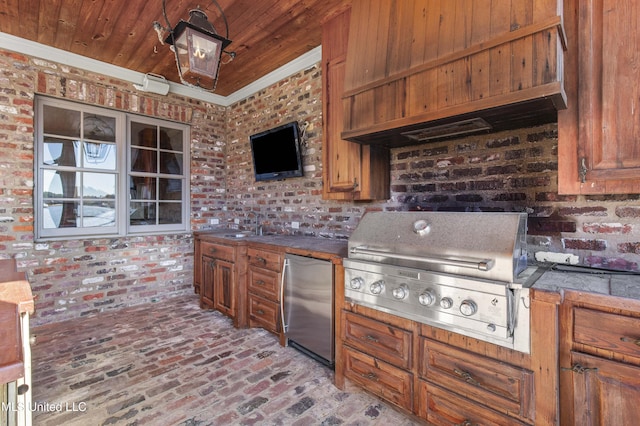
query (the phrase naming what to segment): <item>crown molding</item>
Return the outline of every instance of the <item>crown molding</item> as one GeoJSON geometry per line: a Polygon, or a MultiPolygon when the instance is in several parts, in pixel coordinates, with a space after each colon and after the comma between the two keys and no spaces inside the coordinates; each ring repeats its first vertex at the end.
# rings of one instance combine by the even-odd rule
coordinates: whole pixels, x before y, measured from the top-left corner
{"type": "MultiPolygon", "coordinates": [[[[89,58],[11,35],[0,31],[0,48],[72,67],[90,71],[112,77],[138,85],[142,84],[145,74],[89,58]]],[[[226,107],[238,102],[275,83],[298,72],[308,68],[321,61],[321,46],[319,46],[304,54],[272,72],[225,97],[169,81],[169,92],[179,95],[226,107]]]]}

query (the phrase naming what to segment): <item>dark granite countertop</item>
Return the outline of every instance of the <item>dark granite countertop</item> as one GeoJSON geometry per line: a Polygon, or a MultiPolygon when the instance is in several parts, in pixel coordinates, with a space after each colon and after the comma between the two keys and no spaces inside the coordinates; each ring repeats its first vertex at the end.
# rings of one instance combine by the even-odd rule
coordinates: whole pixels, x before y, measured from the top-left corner
{"type": "Polygon", "coordinates": [[[533,286],[536,289],[558,292],[564,289],[568,289],[640,300],[640,274],[601,270],[583,267],[577,267],[558,265],[556,268],[548,270],[539,278],[533,286]]]}
{"type": "Polygon", "coordinates": [[[339,258],[347,257],[347,241],[315,237],[288,235],[257,235],[233,230],[226,229],[222,230],[194,232],[194,236],[204,239],[213,239],[222,242],[232,244],[244,244],[249,243],[267,246],[277,246],[283,248],[287,252],[305,255],[310,255],[322,253],[332,257],[339,258]]]}

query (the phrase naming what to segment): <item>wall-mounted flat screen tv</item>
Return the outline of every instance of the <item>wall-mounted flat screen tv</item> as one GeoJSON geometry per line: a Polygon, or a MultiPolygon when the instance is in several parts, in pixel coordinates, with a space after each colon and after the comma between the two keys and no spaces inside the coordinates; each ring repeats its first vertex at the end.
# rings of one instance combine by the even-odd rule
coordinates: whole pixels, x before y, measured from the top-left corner
{"type": "Polygon", "coordinates": [[[253,159],[255,177],[256,181],[275,180],[303,176],[303,169],[298,124],[294,121],[250,136],[250,142],[253,159]]]}

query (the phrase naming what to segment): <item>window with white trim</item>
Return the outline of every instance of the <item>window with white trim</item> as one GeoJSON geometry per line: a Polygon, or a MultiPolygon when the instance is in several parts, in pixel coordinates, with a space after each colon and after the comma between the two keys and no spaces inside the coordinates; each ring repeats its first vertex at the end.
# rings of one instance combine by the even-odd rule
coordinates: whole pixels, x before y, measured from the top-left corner
{"type": "Polygon", "coordinates": [[[183,232],[189,232],[189,127],[182,124],[56,99],[36,97],[36,127],[35,208],[36,238],[40,239],[183,232]]]}

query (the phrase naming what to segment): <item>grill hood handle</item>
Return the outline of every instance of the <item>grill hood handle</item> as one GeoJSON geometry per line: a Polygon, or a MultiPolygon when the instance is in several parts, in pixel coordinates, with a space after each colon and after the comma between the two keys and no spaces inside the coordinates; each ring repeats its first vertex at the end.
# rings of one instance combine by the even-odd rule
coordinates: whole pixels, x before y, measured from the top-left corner
{"type": "Polygon", "coordinates": [[[475,269],[483,271],[488,271],[493,267],[495,263],[493,259],[471,259],[467,260],[430,256],[418,256],[399,254],[369,249],[361,247],[353,247],[350,253],[378,256],[383,256],[389,258],[401,260],[408,260],[436,264],[475,269]]]}

